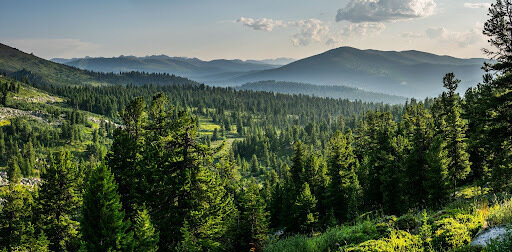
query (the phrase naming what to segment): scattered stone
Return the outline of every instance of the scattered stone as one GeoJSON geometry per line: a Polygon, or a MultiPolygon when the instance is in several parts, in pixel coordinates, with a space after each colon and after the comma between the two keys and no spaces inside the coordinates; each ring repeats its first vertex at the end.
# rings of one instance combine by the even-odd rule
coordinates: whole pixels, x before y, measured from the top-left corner
{"type": "MultiPolygon", "coordinates": [[[[41,179],[39,178],[33,177],[31,178],[21,178],[20,180],[20,184],[24,186],[28,186],[33,187],[38,185],[41,183],[41,179]]],[[[1,172],[0,173],[0,186],[5,186],[9,185],[8,177],[7,176],[7,172],[3,171],[1,172]]]]}
{"type": "Polygon", "coordinates": [[[500,239],[507,233],[507,227],[505,226],[495,226],[497,227],[493,227],[486,229],[478,234],[473,240],[471,243],[471,246],[481,246],[485,247],[491,240],[500,239]]]}

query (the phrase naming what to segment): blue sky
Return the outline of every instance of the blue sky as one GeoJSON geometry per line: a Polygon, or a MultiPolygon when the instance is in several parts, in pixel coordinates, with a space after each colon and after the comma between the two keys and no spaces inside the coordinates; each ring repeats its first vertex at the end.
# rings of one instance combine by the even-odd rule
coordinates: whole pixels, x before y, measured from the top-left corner
{"type": "Polygon", "coordinates": [[[0,9],[0,42],[10,45],[45,58],[66,57],[135,55],[140,56],[162,54],[210,59],[220,58],[261,59],[282,57],[303,58],[340,46],[351,46],[364,49],[395,50],[419,50],[461,57],[482,57],[481,48],[486,46],[486,39],[481,34],[481,28],[486,19],[487,6],[493,1],[479,0],[282,0],[174,0],[162,1],[152,0],[138,1],[98,0],[80,1],[58,0],[3,0],[0,9]]]}

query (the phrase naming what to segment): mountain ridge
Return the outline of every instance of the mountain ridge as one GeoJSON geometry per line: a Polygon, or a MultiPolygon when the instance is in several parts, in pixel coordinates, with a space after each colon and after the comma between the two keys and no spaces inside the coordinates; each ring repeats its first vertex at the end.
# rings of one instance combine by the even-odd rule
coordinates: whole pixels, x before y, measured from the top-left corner
{"type": "Polygon", "coordinates": [[[466,88],[477,84],[483,74],[481,67],[486,60],[478,58],[474,59],[462,59],[449,56],[443,56],[412,50],[399,52],[395,51],[362,50],[350,47],[341,47],[299,60],[278,68],[265,70],[236,77],[228,81],[232,83],[242,83],[266,80],[305,82],[320,85],[341,85],[355,87],[371,91],[403,96],[423,98],[429,96],[438,96],[442,91],[442,78],[446,72],[454,72],[462,81],[460,91],[464,92],[466,88]]]}

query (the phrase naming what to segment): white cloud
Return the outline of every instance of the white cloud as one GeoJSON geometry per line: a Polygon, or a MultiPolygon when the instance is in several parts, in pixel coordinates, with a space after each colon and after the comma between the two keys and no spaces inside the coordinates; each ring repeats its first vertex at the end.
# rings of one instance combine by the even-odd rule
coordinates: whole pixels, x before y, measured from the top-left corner
{"type": "Polygon", "coordinates": [[[474,9],[484,8],[487,9],[491,7],[491,4],[489,3],[464,3],[464,7],[474,9]]]}
{"type": "Polygon", "coordinates": [[[338,10],[336,18],[336,21],[344,21],[344,20],[355,23],[366,22],[372,22],[395,21],[397,20],[414,18],[425,17],[432,15],[437,5],[433,0],[352,0],[343,8],[338,10]]]}
{"type": "Polygon", "coordinates": [[[357,23],[348,25],[343,28],[343,35],[347,37],[360,37],[370,35],[374,35],[379,34],[387,27],[382,23],[364,22],[366,23],[357,23]]]}
{"type": "Polygon", "coordinates": [[[305,46],[309,45],[312,41],[320,42],[325,39],[325,37],[329,32],[329,26],[324,24],[322,21],[315,19],[306,19],[308,20],[303,20],[288,22],[288,26],[296,27],[300,30],[292,36],[291,40],[293,45],[298,46],[305,46]]]}
{"type": "Polygon", "coordinates": [[[382,23],[368,22],[363,23],[355,23],[344,26],[339,32],[333,33],[328,36],[325,43],[327,45],[339,45],[342,41],[353,38],[358,38],[376,35],[380,34],[386,27],[386,25],[382,23]]]}
{"type": "Polygon", "coordinates": [[[274,30],[275,27],[279,27],[293,29],[297,31],[292,35],[291,40],[292,44],[296,46],[306,46],[314,42],[320,42],[326,39],[329,32],[329,26],[323,22],[317,19],[309,19],[285,22],[286,21],[265,18],[261,18],[257,19],[241,17],[235,22],[241,23],[245,26],[249,27],[255,30],[261,30],[270,32],[274,30]]]}
{"type": "Polygon", "coordinates": [[[274,28],[275,27],[279,27],[284,26],[283,21],[264,18],[257,19],[242,17],[235,21],[241,23],[245,26],[249,27],[255,30],[261,30],[271,32],[274,28]]]}
{"type": "Polygon", "coordinates": [[[481,28],[479,28],[480,24],[476,24],[474,28],[464,32],[451,31],[443,27],[429,28],[425,31],[428,38],[438,40],[444,43],[452,43],[456,44],[460,48],[465,48],[471,45],[477,44],[477,43],[485,41],[485,37],[481,32],[481,28]]]}
{"type": "Polygon", "coordinates": [[[261,30],[270,32],[274,30],[275,27],[285,28],[292,31],[295,30],[290,40],[294,46],[307,46],[315,42],[320,43],[324,43],[327,45],[337,45],[346,38],[361,37],[378,34],[382,32],[386,27],[383,23],[375,22],[365,22],[348,24],[338,31],[332,31],[330,24],[317,19],[308,19],[293,21],[286,21],[264,18],[256,19],[242,17],[235,21],[256,30],[261,30]]]}
{"type": "Polygon", "coordinates": [[[53,39],[38,39],[21,39],[7,40],[6,42],[8,45],[29,53],[33,53],[37,56],[42,57],[48,59],[58,57],[62,57],[67,58],[74,57],[77,55],[90,55],[95,54],[96,50],[101,46],[90,42],[85,42],[78,39],[65,38],[53,39]]]}

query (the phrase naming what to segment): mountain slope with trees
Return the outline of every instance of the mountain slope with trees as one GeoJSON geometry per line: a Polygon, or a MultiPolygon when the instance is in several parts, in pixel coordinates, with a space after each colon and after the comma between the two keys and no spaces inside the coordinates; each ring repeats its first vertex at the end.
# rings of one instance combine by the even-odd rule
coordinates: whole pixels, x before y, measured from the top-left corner
{"type": "Polygon", "coordinates": [[[243,90],[261,91],[288,94],[296,94],[311,95],[321,97],[340,99],[359,100],[366,102],[381,102],[391,104],[402,104],[406,102],[407,98],[398,96],[383,94],[385,93],[377,93],[344,86],[325,86],[302,83],[278,81],[262,81],[258,82],[246,83],[236,89],[243,90]]]}
{"type": "Polygon", "coordinates": [[[447,72],[453,72],[462,78],[462,82],[459,91],[463,91],[481,80],[482,72],[481,67],[485,59],[462,59],[446,56],[442,56],[416,51],[404,51],[400,52],[392,51],[364,50],[348,47],[340,47],[317,55],[302,59],[279,68],[250,73],[230,80],[234,83],[241,83],[267,80],[303,82],[321,85],[337,85],[354,87],[376,92],[417,98],[434,97],[440,94],[442,90],[437,84],[440,80],[440,76],[447,72]]]}
{"type": "Polygon", "coordinates": [[[444,74],[437,83],[444,91],[434,99],[412,100],[402,105],[377,104],[328,98],[247,91],[201,85],[154,85],[54,86],[0,76],[0,111],[25,111],[22,116],[12,116],[0,122],[1,175],[7,174],[8,183],[0,183],[0,249],[9,251],[373,251],[509,251],[512,247],[512,120],[512,51],[510,29],[512,25],[512,2],[497,0],[492,6],[483,30],[493,47],[486,52],[497,61],[483,66],[487,71],[482,82],[467,90],[464,97],[457,91],[461,82],[454,73],[444,74]],[[504,231],[483,245],[470,244],[475,238],[496,227],[504,231]],[[39,179],[40,183],[26,184],[23,179],[39,179]]]}

